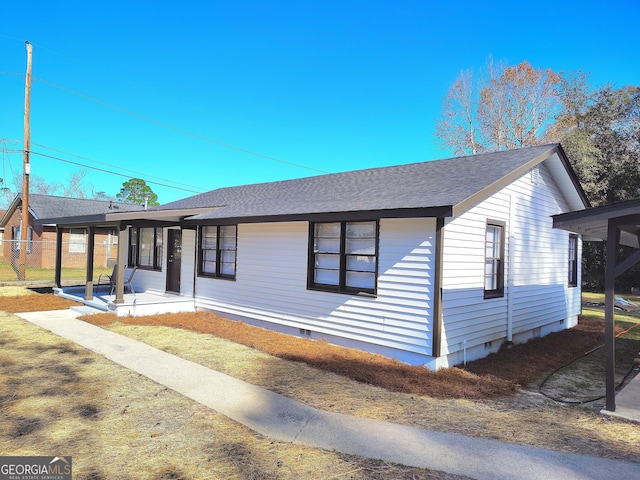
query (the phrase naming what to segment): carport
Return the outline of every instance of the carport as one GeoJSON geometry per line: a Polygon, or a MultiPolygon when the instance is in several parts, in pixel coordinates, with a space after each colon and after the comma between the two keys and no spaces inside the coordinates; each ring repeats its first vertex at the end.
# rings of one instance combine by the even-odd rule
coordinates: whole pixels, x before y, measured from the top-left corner
{"type": "Polygon", "coordinates": [[[614,310],[615,294],[615,279],[640,261],[640,199],[639,199],[552,216],[554,228],[558,228],[581,234],[584,240],[606,240],[605,287],[605,348],[606,404],[605,409],[612,412],[616,410],[614,374],[615,360],[614,310]],[[620,244],[634,248],[633,252],[629,257],[618,263],[618,251],[620,244]]]}

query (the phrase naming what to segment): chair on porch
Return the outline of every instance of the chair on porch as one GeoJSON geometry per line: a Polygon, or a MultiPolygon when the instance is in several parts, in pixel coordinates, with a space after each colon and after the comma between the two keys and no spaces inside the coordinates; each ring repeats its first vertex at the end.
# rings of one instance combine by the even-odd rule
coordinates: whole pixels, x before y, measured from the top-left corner
{"type": "Polygon", "coordinates": [[[95,288],[96,292],[98,291],[99,287],[101,284],[106,285],[113,285],[117,269],[117,264],[114,264],[113,269],[111,274],[102,273],[99,275],[97,283],[96,282],[95,288]],[[104,277],[104,283],[102,283],[103,279],[104,277]]]}
{"type": "MultiPolygon", "coordinates": [[[[124,278],[124,286],[126,291],[127,286],[134,295],[136,294],[131,282],[136,272],[138,267],[136,266],[129,271],[129,276],[124,278]]],[[[110,295],[113,294],[116,287],[117,272],[114,268],[113,274],[110,280],[111,285],[110,288],[110,295]]]]}

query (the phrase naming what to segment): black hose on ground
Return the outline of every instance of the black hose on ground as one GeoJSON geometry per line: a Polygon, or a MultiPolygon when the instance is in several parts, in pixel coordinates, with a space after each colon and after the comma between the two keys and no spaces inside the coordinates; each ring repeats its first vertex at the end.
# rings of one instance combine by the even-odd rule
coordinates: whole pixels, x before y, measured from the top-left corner
{"type": "MultiPolygon", "coordinates": [[[[606,397],[606,394],[592,399],[578,401],[576,400],[567,400],[562,398],[558,398],[546,393],[542,390],[546,382],[556,373],[588,355],[593,353],[604,347],[603,344],[584,353],[583,355],[572,360],[566,364],[559,367],[548,374],[538,386],[538,392],[544,396],[550,399],[561,403],[575,405],[579,405],[594,402],[602,399],[606,397]]],[[[626,382],[632,373],[640,371],[640,366],[634,365],[625,375],[619,384],[614,388],[617,392],[626,382]]]]}

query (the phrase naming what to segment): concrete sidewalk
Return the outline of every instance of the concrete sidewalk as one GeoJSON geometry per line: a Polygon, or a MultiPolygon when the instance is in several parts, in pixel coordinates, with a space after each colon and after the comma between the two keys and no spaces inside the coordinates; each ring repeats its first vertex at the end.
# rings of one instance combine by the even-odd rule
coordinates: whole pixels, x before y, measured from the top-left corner
{"type": "Polygon", "coordinates": [[[19,317],[53,332],[182,394],[264,435],[277,440],[388,461],[411,466],[422,467],[480,479],[564,479],[640,479],[640,464],[559,452],[528,446],[507,444],[485,439],[425,430],[318,410],[283,396],[212,370],[115,333],[100,328],[76,319],[81,314],[72,309],[49,312],[20,313],[19,317]]]}

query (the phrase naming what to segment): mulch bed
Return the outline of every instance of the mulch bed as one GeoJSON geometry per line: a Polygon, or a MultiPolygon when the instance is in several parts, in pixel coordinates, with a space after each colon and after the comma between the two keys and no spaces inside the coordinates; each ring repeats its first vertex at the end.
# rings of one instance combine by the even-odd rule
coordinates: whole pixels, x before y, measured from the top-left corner
{"type": "Polygon", "coordinates": [[[108,325],[117,321],[129,325],[167,326],[209,334],[251,347],[286,360],[303,362],[316,368],[338,374],[363,383],[379,386],[390,391],[441,398],[461,398],[478,399],[515,394],[518,384],[489,374],[478,375],[458,368],[443,369],[435,372],[420,366],[411,366],[383,356],[334,345],[327,342],[300,338],[226,319],[210,312],[197,312],[138,317],[117,317],[112,314],[99,314],[82,317],[85,321],[98,325],[108,325]]]}
{"type": "MultiPolygon", "coordinates": [[[[543,374],[597,346],[602,341],[603,321],[582,318],[577,327],[532,340],[525,344],[515,345],[498,353],[470,363],[464,368],[447,368],[434,372],[419,366],[411,366],[383,356],[334,345],[324,341],[318,341],[287,335],[224,318],[209,312],[197,312],[136,317],[117,317],[112,314],[99,314],[82,317],[86,321],[98,325],[108,325],[117,321],[129,325],[163,326],[185,329],[222,338],[254,348],[283,359],[302,362],[319,369],[335,373],[357,381],[381,387],[391,391],[441,398],[457,398],[480,399],[511,395],[517,392],[519,387],[539,380],[543,374]]],[[[78,304],[51,294],[35,294],[0,298],[0,309],[10,313],[62,309],[78,304]]]]}
{"type": "Polygon", "coordinates": [[[51,294],[33,294],[29,295],[7,296],[0,296],[0,311],[4,311],[10,313],[44,311],[69,309],[72,306],[78,306],[79,303],[51,294]]]}

